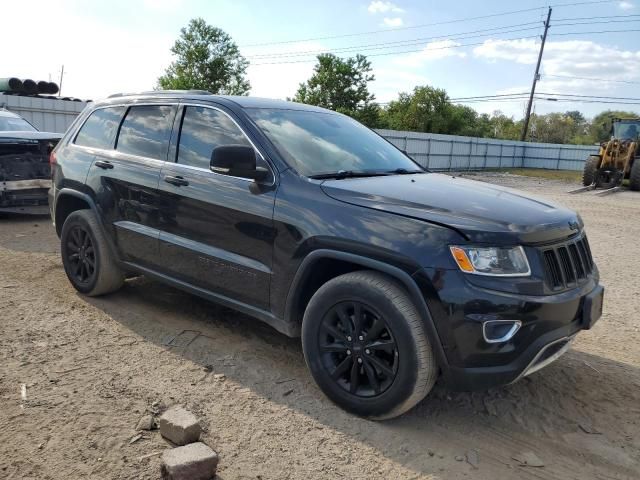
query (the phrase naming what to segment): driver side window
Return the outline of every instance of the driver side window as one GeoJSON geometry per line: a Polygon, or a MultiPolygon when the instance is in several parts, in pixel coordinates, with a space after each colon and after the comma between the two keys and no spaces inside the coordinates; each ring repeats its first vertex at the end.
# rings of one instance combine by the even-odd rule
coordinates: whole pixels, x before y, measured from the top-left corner
{"type": "Polygon", "coordinates": [[[252,146],[243,133],[227,115],[220,111],[210,108],[195,106],[187,106],[184,110],[180,135],[178,145],[177,163],[201,168],[209,170],[211,155],[215,147],[226,145],[243,145],[252,146]]]}

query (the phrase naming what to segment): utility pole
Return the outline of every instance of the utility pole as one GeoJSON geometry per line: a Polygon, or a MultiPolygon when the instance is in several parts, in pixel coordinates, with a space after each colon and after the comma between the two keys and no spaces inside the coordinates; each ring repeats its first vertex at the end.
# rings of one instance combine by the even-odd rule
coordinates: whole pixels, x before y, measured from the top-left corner
{"type": "Polygon", "coordinates": [[[533,81],[524,122],[523,129],[521,135],[521,141],[525,141],[527,135],[531,112],[537,80],[539,79],[539,72],[548,30],[550,26],[550,20],[552,11],[552,7],[549,7],[543,35],[540,49],[533,81]]]}
{"type": "Polygon", "coordinates": [[[61,69],[59,85],[59,89],[58,96],[61,96],[63,79],[64,75],[64,65],[62,65],[61,69]]]}

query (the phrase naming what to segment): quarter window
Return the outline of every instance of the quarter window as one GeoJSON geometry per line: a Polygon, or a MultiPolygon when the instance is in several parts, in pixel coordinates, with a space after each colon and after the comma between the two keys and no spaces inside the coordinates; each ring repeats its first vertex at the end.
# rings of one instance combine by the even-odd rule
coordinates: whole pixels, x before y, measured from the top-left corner
{"type": "Polygon", "coordinates": [[[96,110],[91,114],[81,128],[77,135],[74,143],[77,145],[95,148],[108,149],[113,149],[117,130],[124,111],[124,107],[109,107],[96,110]]]}
{"type": "Polygon", "coordinates": [[[130,107],[120,129],[116,149],[123,153],[147,157],[160,160],[165,160],[174,116],[174,106],[148,105],[130,107]]]}
{"type": "Polygon", "coordinates": [[[220,111],[211,108],[187,106],[184,113],[178,149],[178,163],[202,168],[209,170],[211,155],[214,148],[223,145],[251,145],[243,133],[228,116],[220,111]]]}

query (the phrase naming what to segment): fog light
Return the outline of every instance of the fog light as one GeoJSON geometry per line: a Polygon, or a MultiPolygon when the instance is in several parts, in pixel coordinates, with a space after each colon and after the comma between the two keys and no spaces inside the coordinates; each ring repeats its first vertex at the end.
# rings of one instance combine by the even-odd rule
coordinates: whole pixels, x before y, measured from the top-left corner
{"type": "Polygon", "coordinates": [[[483,322],[482,328],[484,340],[488,343],[501,343],[510,340],[517,332],[520,329],[522,322],[518,320],[492,320],[483,322]]]}

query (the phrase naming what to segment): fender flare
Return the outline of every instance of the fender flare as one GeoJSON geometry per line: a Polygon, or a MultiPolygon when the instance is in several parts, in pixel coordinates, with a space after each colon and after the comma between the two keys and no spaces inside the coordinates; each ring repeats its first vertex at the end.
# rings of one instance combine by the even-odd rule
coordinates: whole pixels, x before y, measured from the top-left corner
{"type": "Polygon", "coordinates": [[[445,374],[449,369],[448,362],[432,316],[421,292],[411,275],[399,268],[384,262],[350,253],[326,249],[318,249],[308,254],[304,259],[296,272],[286,299],[285,312],[285,322],[292,324],[297,321],[294,316],[299,298],[299,292],[301,287],[310,274],[314,264],[321,259],[328,258],[346,261],[373,270],[385,273],[401,283],[406,289],[422,317],[426,332],[431,344],[439,366],[445,374]]]}
{"type": "MultiPolygon", "coordinates": [[[[55,197],[55,202],[53,212],[53,222],[57,232],[58,228],[55,222],[58,201],[63,196],[72,196],[82,200],[88,204],[90,209],[96,216],[97,222],[106,241],[112,253],[115,257],[118,263],[121,263],[120,256],[116,253],[118,252],[111,236],[108,235],[103,223],[102,219],[94,200],[88,194],[69,188],[64,187],[58,191],[55,197]]],[[[60,231],[62,230],[62,226],[60,225],[60,231]]]]}

